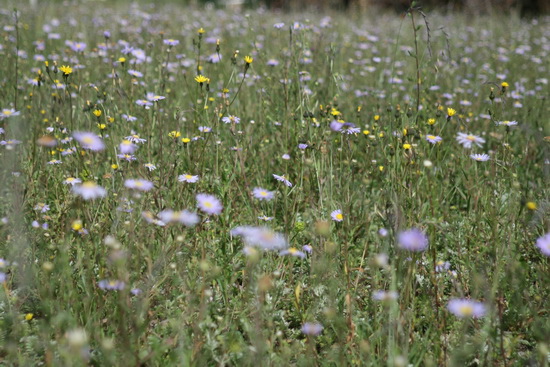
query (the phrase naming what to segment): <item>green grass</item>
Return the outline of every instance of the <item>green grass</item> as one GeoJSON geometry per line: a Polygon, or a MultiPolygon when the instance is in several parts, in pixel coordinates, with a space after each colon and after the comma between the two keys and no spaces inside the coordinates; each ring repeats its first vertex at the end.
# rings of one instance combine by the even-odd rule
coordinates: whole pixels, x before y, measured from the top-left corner
{"type": "Polygon", "coordinates": [[[550,230],[548,116],[548,17],[529,22],[512,17],[474,18],[422,13],[413,9],[404,17],[392,13],[330,14],[330,20],[311,14],[281,14],[250,10],[241,14],[164,6],[101,3],[33,9],[20,5],[17,23],[12,8],[1,9],[0,109],[20,111],[16,117],[2,113],[0,140],[18,139],[21,143],[0,145],[0,256],[5,280],[0,291],[0,365],[235,366],[378,366],[548,365],[550,330],[547,305],[549,261],[534,243],[550,230]],[[270,226],[298,250],[308,243],[313,251],[304,259],[261,250],[244,253],[242,239],[229,233],[235,226],[270,226]],[[164,209],[197,211],[197,193],[213,194],[224,204],[220,216],[199,212],[201,222],[190,228],[178,224],[156,225],[141,214],[148,211],[153,218],[164,209]],[[487,312],[480,318],[458,318],[446,308],[450,299],[467,298],[483,302],[487,312]],[[427,251],[412,252],[398,248],[398,234],[413,227],[422,230],[430,240],[427,251]],[[107,190],[106,197],[84,201],[64,181],[69,177],[95,182],[107,190]],[[84,149],[77,141],[60,143],[75,131],[90,131],[102,137],[106,149],[96,152],[84,149]],[[133,163],[117,157],[120,142],[133,131],[148,141],[138,147],[133,163]],[[455,139],[460,131],[485,138],[483,146],[464,149],[455,139]],[[154,189],[138,194],[123,185],[131,177],[153,181],[154,189]],[[146,52],[149,61],[133,66],[134,55],[123,55],[123,41],[146,52]],[[328,127],[334,119],[354,123],[361,132],[345,135],[328,127]],[[134,103],[149,92],[166,97],[146,109],[134,103]],[[300,330],[305,322],[318,322],[325,329],[317,336],[307,336],[300,330]],[[276,192],[273,201],[260,201],[251,195],[255,186],[276,192]],[[380,302],[372,298],[377,290],[396,291],[399,297],[380,302]],[[123,290],[103,290],[99,283],[106,279],[125,283],[123,290]],[[216,52],[215,38],[220,40],[221,63],[207,62],[216,52]],[[73,51],[65,40],[86,42],[83,52],[73,51]],[[180,174],[200,175],[197,183],[178,182],[180,174]],[[491,160],[478,163],[469,157],[473,153],[488,153],[491,160]],[[220,118],[231,115],[241,118],[240,124],[224,124],[220,118]],[[286,175],[293,188],[273,179],[273,174],[286,175]],[[57,147],[44,147],[44,135],[57,139],[57,147]],[[424,136],[439,135],[443,142],[431,145],[424,136]],[[343,222],[332,221],[331,212],[341,209],[343,222]],[[58,69],[66,64],[74,69],[66,78],[58,69]],[[498,121],[518,121],[517,127],[498,126],[498,121]],[[167,47],[162,39],[179,39],[179,45],[167,47]],[[209,77],[209,83],[196,83],[197,73],[209,77]],[[33,227],[33,221],[49,224],[47,229],[33,227]],[[129,69],[140,71],[142,78],[129,75],[129,69]],[[136,116],[137,121],[126,121],[121,114],[136,116]],[[40,76],[40,87],[27,82],[40,76]],[[48,33],[59,33],[59,39],[48,39],[48,33]],[[436,271],[447,260],[450,269],[436,271]],[[208,133],[199,131],[199,125],[213,129],[208,133]],[[246,54],[255,59],[245,67],[246,54]],[[387,254],[387,265],[376,259],[387,254]],[[447,107],[457,110],[447,119],[447,107]],[[36,209],[43,202],[50,211],[36,209]],[[274,217],[266,223],[257,217],[274,217]]]}

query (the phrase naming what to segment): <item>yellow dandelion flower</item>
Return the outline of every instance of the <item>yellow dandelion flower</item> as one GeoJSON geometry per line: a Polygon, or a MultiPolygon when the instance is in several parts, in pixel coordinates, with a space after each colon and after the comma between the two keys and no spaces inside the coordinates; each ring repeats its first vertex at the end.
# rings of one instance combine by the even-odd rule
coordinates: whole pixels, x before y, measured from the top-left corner
{"type": "Polygon", "coordinates": [[[60,72],[61,71],[65,77],[69,76],[73,71],[72,67],[64,65],[59,68],[60,72]]]}
{"type": "Polygon", "coordinates": [[[530,201],[526,203],[526,205],[527,209],[532,210],[536,210],[537,208],[537,204],[534,202],[530,201]]]}
{"type": "Polygon", "coordinates": [[[97,117],[99,118],[102,114],[102,111],[98,109],[95,109],[92,113],[97,117]]]}
{"type": "Polygon", "coordinates": [[[455,115],[456,114],[456,110],[452,108],[447,108],[447,113],[448,117],[451,117],[455,115]]]}
{"type": "Polygon", "coordinates": [[[201,35],[205,33],[205,32],[204,28],[200,27],[202,28],[199,28],[197,32],[198,32],[199,35],[201,35]]]}
{"type": "Polygon", "coordinates": [[[79,231],[83,228],[83,224],[81,220],[79,219],[72,221],[71,228],[75,231],[79,231]]]}
{"type": "Polygon", "coordinates": [[[207,81],[209,81],[209,79],[202,75],[199,75],[194,78],[194,79],[197,83],[202,84],[207,81]]]}
{"type": "Polygon", "coordinates": [[[429,118],[427,122],[428,125],[434,125],[436,123],[436,119],[434,118],[429,118]]]}

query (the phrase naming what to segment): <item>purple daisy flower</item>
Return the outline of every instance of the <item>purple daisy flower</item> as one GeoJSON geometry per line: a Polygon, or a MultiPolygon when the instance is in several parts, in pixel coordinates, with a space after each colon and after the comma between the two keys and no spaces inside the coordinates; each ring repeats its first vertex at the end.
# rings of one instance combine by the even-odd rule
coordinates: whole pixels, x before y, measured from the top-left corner
{"type": "Polygon", "coordinates": [[[307,322],[302,325],[302,326],[301,330],[303,334],[311,336],[316,336],[320,335],[324,328],[321,324],[317,323],[313,323],[307,322]]]}
{"type": "Polygon", "coordinates": [[[475,318],[480,318],[484,316],[486,312],[486,306],[482,302],[474,301],[467,299],[451,299],[448,304],[447,308],[451,313],[460,318],[466,318],[470,317],[475,318]]]}
{"type": "Polygon", "coordinates": [[[107,193],[106,189],[102,187],[91,181],[87,181],[80,185],[76,185],[72,187],[72,192],[80,196],[85,200],[91,200],[104,197],[107,193]]]}
{"type": "Polygon", "coordinates": [[[127,188],[132,189],[140,191],[147,191],[151,190],[154,186],[153,182],[143,179],[127,179],[123,185],[127,188]]]}
{"type": "Polygon", "coordinates": [[[222,212],[223,207],[220,201],[215,196],[207,194],[201,194],[196,195],[197,202],[198,208],[205,213],[211,215],[218,215],[222,212]]]}
{"type": "Polygon", "coordinates": [[[94,151],[100,151],[105,149],[105,145],[101,138],[95,134],[91,132],[77,132],[79,131],[73,133],[73,137],[81,144],[84,149],[88,149],[94,151]]]}
{"type": "Polygon", "coordinates": [[[426,250],[428,246],[428,239],[426,235],[419,229],[414,228],[398,233],[398,244],[400,248],[411,251],[420,252],[426,250]]]}
{"type": "Polygon", "coordinates": [[[269,191],[265,189],[258,187],[257,187],[253,189],[253,196],[257,199],[262,200],[269,201],[273,199],[275,195],[275,192],[269,191]]]}
{"type": "Polygon", "coordinates": [[[536,240],[536,245],[544,255],[550,257],[550,233],[547,233],[536,240]]]}

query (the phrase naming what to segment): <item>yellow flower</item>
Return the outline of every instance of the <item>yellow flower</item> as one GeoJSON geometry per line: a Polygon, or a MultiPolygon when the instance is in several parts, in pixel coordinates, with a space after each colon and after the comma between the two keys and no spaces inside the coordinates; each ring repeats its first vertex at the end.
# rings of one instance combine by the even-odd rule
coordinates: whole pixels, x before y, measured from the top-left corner
{"type": "Polygon", "coordinates": [[[66,77],[70,75],[72,73],[73,69],[69,66],[64,65],[59,68],[59,69],[63,74],[66,77]]]}
{"type": "Polygon", "coordinates": [[[253,58],[250,56],[246,56],[245,55],[244,60],[246,63],[247,64],[251,64],[253,62],[253,58]]]}
{"type": "Polygon", "coordinates": [[[119,63],[124,64],[126,62],[126,58],[124,57],[120,57],[118,60],[119,63]]]}
{"type": "Polygon", "coordinates": [[[375,115],[374,118],[375,121],[379,121],[380,119],[380,115],[375,115]]]}
{"type": "Polygon", "coordinates": [[[454,116],[456,114],[456,110],[452,108],[447,108],[447,115],[450,117],[454,116]]]}
{"type": "Polygon", "coordinates": [[[506,88],[509,87],[509,84],[506,82],[502,82],[501,85],[502,88],[506,88]]]}
{"type": "Polygon", "coordinates": [[[95,109],[93,112],[94,115],[99,118],[102,114],[102,111],[98,109],[95,109]]]}
{"type": "Polygon", "coordinates": [[[100,130],[103,130],[107,128],[107,125],[103,123],[98,123],[97,125],[100,130]]]}
{"type": "Polygon", "coordinates": [[[410,150],[412,148],[411,144],[407,143],[403,144],[403,149],[408,150],[410,150]]]}
{"type": "Polygon", "coordinates": [[[532,210],[536,210],[537,208],[537,204],[535,202],[529,201],[531,202],[527,202],[526,205],[527,209],[532,210]]]}
{"type": "Polygon", "coordinates": [[[77,219],[72,222],[71,226],[74,231],[79,231],[83,228],[83,224],[81,220],[79,219],[77,219]]]}
{"type": "Polygon", "coordinates": [[[205,33],[205,31],[202,27],[200,28],[199,28],[197,32],[198,32],[199,35],[201,35],[205,33]]]}
{"type": "Polygon", "coordinates": [[[172,131],[167,135],[172,138],[177,138],[181,136],[181,133],[178,131],[172,131]]]}
{"type": "Polygon", "coordinates": [[[201,84],[205,82],[209,81],[209,79],[202,75],[199,75],[194,78],[194,79],[196,82],[201,84]]]}
{"type": "Polygon", "coordinates": [[[113,164],[112,163],[111,168],[114,170],[118,169],[118,165],[117,164],[113,164]]]}
{"type": "Polygon", "coordinates": [[[365,135],[369,135],[370,133],[370,131],[368,130],[363,130],[363,134],[365,135]]]}
{"type": "Polygon", "coordinates": [[[191,140],[188,138],[182,138],[181,141],[185,144],[189,143],[191,140]]]}
{"type": "Polygon", "coordinates": [[[32,314],[34,313],[27,313],[25,316],[25,320],[28,321],[32,320],[34,315],[32,314]]]}
{"type": "Polygon", "coordinates": [[[332,108],[330,113],[334,116],[342,115],[340,114],[342,113],[335,108],[332,108]]]}
{"type": "Polygon", "coordinates": [[[436,119],[434,118],[429,118],[427,122],[429,125],[434,125],[436,123],[436,119]]]}
{"type": "Polygon", "coordinates": [[[379,171],[382,172],[384,171],[384,166],[379,166],[379,171]]]}

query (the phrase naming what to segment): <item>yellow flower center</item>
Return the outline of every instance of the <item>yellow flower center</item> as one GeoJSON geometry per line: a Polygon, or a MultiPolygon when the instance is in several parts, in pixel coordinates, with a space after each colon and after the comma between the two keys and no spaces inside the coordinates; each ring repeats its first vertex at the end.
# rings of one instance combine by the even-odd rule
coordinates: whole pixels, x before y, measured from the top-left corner
{"type": "Polygon", "coordinates": [[[473,314],[473,307],[470,305],[462,305],[459,309],[460,313],[465,316],[469,316],[473,314]]]}
{"type": "Polygon", "coordinates": [[[343,214],[339,213],[335,215],[336,219],[341,220],[343,220],[343,214]]]}

